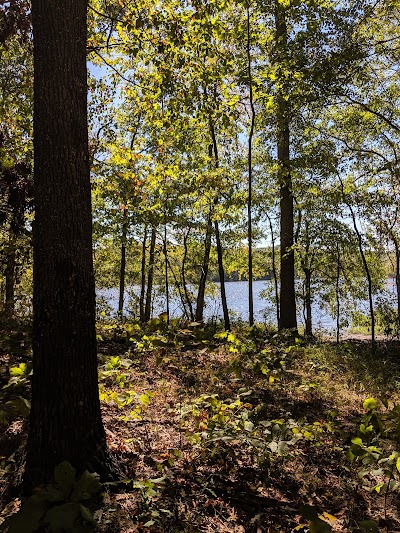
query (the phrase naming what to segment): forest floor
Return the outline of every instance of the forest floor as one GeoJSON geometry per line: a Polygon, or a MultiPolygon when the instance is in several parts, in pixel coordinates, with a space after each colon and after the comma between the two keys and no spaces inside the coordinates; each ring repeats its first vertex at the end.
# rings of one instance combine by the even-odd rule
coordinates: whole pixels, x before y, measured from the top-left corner
{"type": "MultiPolygon", "coordinates": [[[[328,342],[305,343],[302,339],[284,338],[260,329],[241,328],[228,335],[197,326],[182,328],[175,324],[170,327],[156,319],[145,333],[135,324],[104,324],[99,327],[99,377],[103,416],[109,447],[124,470],[124,482],[106,485],[102,497],[89,505],[101,532],[293,532],[400,532],[400,409],[395,407],[400,402],[400,345],[395,342],[379,342],[374,354],[368,342],[347,339],[338,345],[328,342]]],[[[26,424],[20,416],[6,422],[0,438],[0,523],[20,506],[20,499],[7,496],[7,486],[14,477],[26,436],[26,424]]],[[[10,348],[3,341],[1,350],[2,386],[6,381],[7,367],[20,368],[27,360],[26,341],[21,350],[10,348]]],[[[30,378],[20,374],[22,390],[30,378]]]]}

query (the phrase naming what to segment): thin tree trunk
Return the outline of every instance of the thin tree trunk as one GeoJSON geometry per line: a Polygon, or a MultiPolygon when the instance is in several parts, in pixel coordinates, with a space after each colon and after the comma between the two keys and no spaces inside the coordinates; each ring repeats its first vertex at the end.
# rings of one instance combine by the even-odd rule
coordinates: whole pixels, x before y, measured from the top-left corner
{"type": "Polygon", "coordinates": [[[395,266],[396,270],[395,277],[396,286],[397,306],[397,323],[398,321],[397,330],[400,325],[400,253],[398,241],[395,235],[391,229],[388,232],[389,237],[393,243],[395,248],[395,266]]]}
{"type": "Polygon", "coordinates": [[[165,281],[166,303],[167,324],[169,324],[170,318],[170,308],[169,289],[168,266],[168,260],[167,237],[167,229],[166,216],[166,212],[164,212],[164,231],[163,248],[163,252],[165,259],[165,281]]]}
{"type": "Polygon", "coordinates": [[[5,306],[5,284],[2,280],[2,282],[0,282],[0,302],[2,302],[2,305],[5,306]]]}
{"type": "Polygon", "coordinates": [[[186,280],[185,270],[188,253],[188,247],[187,242],[190,232],[190,227],[185,234],[183,239],[184,253],[182,260],[181,275],[184,292],[190,315],[190,320],[194,322],[194,314],[192,302],[188,290],[186,280]]]}
{"type": "Polygon", "coordinates": [[[145,312],[144,307],[145,296],[146,284],[146,256],[147,234],[147,226],[145,226],[142,244],[141,259],[141,282],[139,302],[139,313],[140,321],[143,322],[144,320],[144,316],[145,312]]]}
{"type": "Polygon", "coordinates": [[[275,239],[273,227],[271,219],[267,213],[267,217],[269,222],[271,236],[272,246],[272,270],[274,281],[275,294],[276,308],[277,325],[279,328],[280,320],[280,311],[279,292],[278,279],[276,266],[275,251],[275,239]]]}
{"type": "Polygon", "coordinates": [[[341,188],[343,200],[349,209],[351,216],[354,230],[356,234],[359,248],[359,250],[366,275],[368,284],[368,296],[370,313],[371,323],[371,340],[372,348],[375,349],[375,318],[373,301],[372,286],[372,279],[370,271],[363,248],[362,237],[357,225],[355,216],[354,211],[350,203],[346,199],[343,182],[340,176],[338,176],[340,181],[341,188]]]}
{"type": "Polygon", "coordinates": [[[152,224],[151,233],[150,245],[149,256],[149,263],[147,283],[146,299],[145,304],[144,318],[144,322],[148,322],[151,317],[151,307],[153,286],[154,272],[155,256],[156,234],[156,227],[152,224]]]}
{"type": "MultiPolygon", "coordinates": [[[[223,256],[221,239],[220,238],[219,225],[216,219],[214,223],[218,261],[218,266],[220,282],[221,302],[222,302],[224,321],[224,326],[226,331],[230,331],[230,320],[226,297],[225,282],[225,273],[223,263],[223,256]]],[[[215,168],[219,169],[219,156],[214,124],[210,116],[209,121],[210,131],[211,135],[215,162],[215,168]]],[[[218,201],[218,197],[216,196],[214,201],[214,205],[217,205],[218,201]]]]}
{"type": "Polygon", "coordinates": [[[165,259],[168,265],[169,270],[171,273],[175,283],[175,286],[178,292],[181,302],[184,314],[187,319],[189,319],[189,314],[186,308],[186,303],[184,294],[181,287],[178,279],[172,266],[168,256],[165,259]]]}
{"type": "Polygon", "coordinates": [[[212,224],[212,218],[213,210],[211,206],[210,209],[207,220],[206,234],[205,238],[204,251],[203,261],[199,283],[196,305],[196,311],[195,318],[197,322],[202,322],[203,318],[205,299],[205,291],[206,283],[209,267],[210,256],[211,248],[212,224]]]}
{"type": "Polygon", "coordinates": [[[336,343],[339,344],[340,338],[340,252],[339,241],[336,244],[337,249],[337,253],[336,284],[336,343]]]}
{"type": "Polygon", "coordinates": [[[120,268],[119,291],[119,295],[118,314],[121,319],[123,316],[124,294],[125,290],[126,262],[126,249],[128,226],[128,211],[126,207],[124,207],[123,210],[122,234],[121,245],[121,253],[120,268]]]}
{"type": "Polygon", "coordinates": [[[25,489],[51,479],[56,465],[67,460],[80,471],[87,469],[105,474],[109,465],[105,433],[102,423],[98,387],[95,315],[95,290],[92,251],[91,193],[87,125],[87,77],[86,66],[87,0],[32,0],[32,11],[34,42],[34,183],[35,205],[34,242],[34,298],[32,398],[26,456],[25,489]]]}
{"type": "Polygon", "coordinates": [[[252,146],[255,122],[255,110],[253,98],[253,86],[251,62],[251,39],[250,14],[249,5],[247,5],[247,59],[249,91],[249,98],[251,113],[251,123],[248,141],[248,187],[247,210],[248,217],[247,226],[248,250],[248,289],[249,311],[249,324],[251,327],[254,323],[253,283],[253,261],[252,238],[252,155],[252,146]]]}
{"type": "Polygon", "coordinates": [[[215,232],[218,261],[220,284],[221,300],[223,309],[224,325],[226,331],[230,331],[230,323],[229,312],[227,304],[225,284],[225,274],[223,266],[223,257],[222,246],[220,236],[218,221],[214,221],[214,226],[215,232]]]}
{"type": "Polygon", "coordinates": [[[399,247],[396,240],[395,244],[396,258],[396,281],[397,303],[397,314],[398,328],[400,325],[400,256],[399,247]]]}
{"type": "Polygon", "coordinates": [[[9,239],[7,249],[7,260],[5,274],[5,311],[7,316],[11,316],[14,314],[15,306],[15,294],[16,272],[16,245],[17,245],[15,232],[10,228],[9,233],[9,239]]]}
{"type": "Polygon", "coordinates": [[[306,311],[305,326],[305,332],[306,336],[313,337],[312,328],[312,318],[311,295],[311,279],[312,271],[308,268],[304,268],[305,280],[305,307],[306,311]]]}
{"type": "MultiPolygon", "coordinates": [[[[278,181],[280,189],[280,206],[281,220],[280,243],[281,265],[280,280],[281,284],[280,301],[280,318],[279,329],[290,329],[297,330],[294,253],[293,247],[294,241],[294,211],[290,162],[290,115],[288,101],[280,88],[277,95],[277,149],[279,170],[278,175],[278,181]]],[[[275,7],[276,42],[277,61],[284,67],[285,59],[287,55],[287,32],[285,8],[276,0],[275,7]]]]}

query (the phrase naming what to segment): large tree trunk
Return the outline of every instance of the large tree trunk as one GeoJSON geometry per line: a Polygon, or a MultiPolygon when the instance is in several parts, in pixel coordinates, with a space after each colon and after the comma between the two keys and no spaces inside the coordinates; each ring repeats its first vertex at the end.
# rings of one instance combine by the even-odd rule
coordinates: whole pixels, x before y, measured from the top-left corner
{"type": "Polygon", "coordinates": [[[91,189],[90,184],[87,126],[86,22],[87,0],[32,0],[34,43],[34,183],[35,205],[34,242],[34,300],[32,405],[30,416],[25,475],[26,488],[51,479],[55,466],[66,459],[80,470],[87,468],[103,474],[106,454],[106,439],[101,417],[98,384],[95,319],[95,290],[92,257],[91,189]]]}
{"type": "Polygon", "coordinates": [[[212,213],[213,211],[211,207],[208,215],[204,248],[204,252],[203,261],[199,284],[197,297],[196,308],[196,316],[195,314],[196,321],[201,322],[203,321],[203,317],[205,300],[205,294],[206,282],[208,273],[210,256],[211,248],[212,224],[212,213]]]}
{"type": "Polygon", "coordinates": [[[149,263],[147,283],[146,299],[145,304],[144,317],[144,321],[147,322],[151,319],[151,307],[153,286],[154,270],[155,256],[156,234],[156,228],[153,224],[151,232],[150,246],[149,255],[149,263]]]}
{"type": "Polygon", "coordinates": [[[120,268],[119,291],[119,297],[118,314],[122,319],[123,315],[124,296],[125,288],[126,264],[126,249],[128,226],[128,211],[126,207],[124,207],[123,210],[122,234],[121,243],[121,253],[120,268]]]}
{"type": "MultiPolygon", "coordinates": [[[[281,286],[280,297],[280,318],[279,329],[297,329],[295,286],[295,273],[293,244],[294,240],[294,211],[290,162],[290,119],[289,106],[282,89],[278,89],[277,96],[277,150],[279,170],[278,177],[280,192],[280,206],[281,220],[280,243],[281,264],[280,277],[281,286]]],[[[276,37],[276,55],[278,63],[282,63],[282,69],[285,68],[284,61],[287,51],[287,31],[285,13],[285,8],[276,0],[275,11],[276,37]]]]}

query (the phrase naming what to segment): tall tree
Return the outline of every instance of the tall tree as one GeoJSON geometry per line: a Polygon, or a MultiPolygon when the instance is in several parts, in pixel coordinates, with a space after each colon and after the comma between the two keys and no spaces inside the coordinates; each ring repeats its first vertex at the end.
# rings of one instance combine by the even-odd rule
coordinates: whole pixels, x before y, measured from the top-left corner
{"type": "Polygon", "coordinates": [[[248,168],[248,187],[247,210],[247,227],[248,249],[248,287],[249,309],[249,323],[252,327],[254,323],[253,285],[253,256],[252,243],[253,239],[252,220],[252,196],[253,178],[252,174],[253,170],[252,152],[255,121],[255,110],[253,94],[252,66],[251,49],[251,26],[250,7],[248,3],[246,7],[247,21],[247,44],[246,48],[247,56],[247,67],[249,91],[249,98],[251,122],[248,140],[248,156],[247,160],[248,168]]]}
{"type": "MultiPolygon", "coordinates": [[[[284,90],[284,83],[279,88],[277,96],[277,152],[279,169],[280,203],[281,219],[280,242],[281,264],[280,278],[281,282],[280,303],[280,329],[297,329],[295,283],[294,252],[293,246],[294,242],[294,207],[290,161],[290,110],[284,90]]],[[[280,2],[276,0],[275,10],[276,42],[276,60],[281,76],[287,62],[288,49],[287,44],[287,31],[285,7],[280,2]]]]}
{"type": "Polygon", "coordinates": [[[28,487],[49,479],[58,463],[66,459],[79,469],[86,468],[104,472],[106,452],[106,439],[101,417],[98,387],[95,324],[95,292],[92,259],[92,231],[87,122],[86,23],[87,0],[33,0],[32,5],[34,40],[34,189],[35,203],[34,252],[34,314],[32,404],[28,437],[25,482],[28,487]]]}

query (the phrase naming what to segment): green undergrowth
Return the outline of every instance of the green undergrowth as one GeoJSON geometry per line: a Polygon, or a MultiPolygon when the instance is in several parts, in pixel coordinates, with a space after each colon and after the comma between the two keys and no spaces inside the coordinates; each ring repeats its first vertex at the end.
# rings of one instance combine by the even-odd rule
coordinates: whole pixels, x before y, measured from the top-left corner
{"type": "MultiPolygon", "coordinates": [[[[399,346],[396,342],[379,344],[374,351],[367,342],[346,341],[338,345],[313,339],[312,344],[300,336],[289,333],[282,335],[263,327],[237,326],[229,333],[212,324],[167,322],[164,315],[143,327],[136,323],[104,322],[98,324],[99,366],[99,391],[105,424],[111,436],[108,444],[125,467],[127,478],[116,484],[104,484],[103,505],[91,516],[74,500],[43,504],[40,520],[52,532],[46,513],[57,516],[69,509],[74,513],[75,524],[104,531],[179,531],[291,531],[314,532],[343,531],[360,532],[395,531],[400,528],[396,507],[400,489],[400,381],[399,346]]],[[[3,400],[1,425],[5,428],[27,415],[29,408],[30,361],[23,362],[10,354],[8,374],[1,390],[3,400]],[[20,412],[17,407],[21,400],[24,407],[20,412]]],[[[2,455],[2,475],[5,481],[14,466],[8,455],[2,455]]]]}

